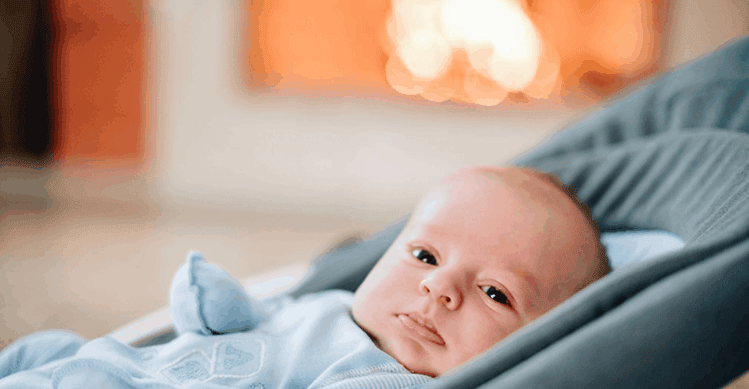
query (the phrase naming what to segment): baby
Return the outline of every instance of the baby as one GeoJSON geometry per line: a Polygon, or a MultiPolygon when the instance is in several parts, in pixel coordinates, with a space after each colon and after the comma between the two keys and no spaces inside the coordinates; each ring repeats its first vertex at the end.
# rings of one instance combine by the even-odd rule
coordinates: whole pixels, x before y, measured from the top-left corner
{"type": "Polygon", "coordinates": [[[555,177],[519,167],[468,167],[447,178],[420,201],[407,226],[354,293],[334,290],[306,295],[296,300],[285,296],[263,302],[252,299],[235,279],[194,253],[176,275],[170,296],[170,312],[179,336],[167,344],[135,349],[105,337],[86,342],[52,333],[20,340],[0,354],[0,387],[53,387],[58,389],[84,387],[130,388],[151,387],[241,387],[328,388],[376,385],[414,388],[478,355],[605,274],[610,270],[596,228],[577,200],[555,177]]]}
{"type": "Polygon", "coordinates": [[[405,229],[371,271],[353,296],[353,317],[378,346],[411,371],[431,376],[437,376],[479,354],[565,300],[576,292],[609,272],[608,263],[595,226],[585,210],[556,177],[522,168],[470,167],[459,171],[428,192],[418,205],[405,229]]]}

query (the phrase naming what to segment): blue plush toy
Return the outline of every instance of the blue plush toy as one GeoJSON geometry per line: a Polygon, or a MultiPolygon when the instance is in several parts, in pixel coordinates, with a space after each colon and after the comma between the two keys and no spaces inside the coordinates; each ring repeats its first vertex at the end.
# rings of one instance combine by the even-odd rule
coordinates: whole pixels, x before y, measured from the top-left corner
{"type": "Polygon", "coordinates": [[[250,330],[267,318],[267,313],[262,304],[258,299],[248,294],[239,281],[217,266],[206,262],[202,254],[198,252],[191,252],[187,259],[187,263],[180,268],[174,278],[171,286],[169,311],[178,334],[192,332],[207,335],[222,334],[250,330]]]}

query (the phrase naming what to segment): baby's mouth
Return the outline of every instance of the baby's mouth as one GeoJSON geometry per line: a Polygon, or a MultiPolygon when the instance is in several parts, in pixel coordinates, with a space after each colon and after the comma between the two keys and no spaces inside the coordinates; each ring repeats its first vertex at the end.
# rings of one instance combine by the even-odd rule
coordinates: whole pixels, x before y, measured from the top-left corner
{"type": "Polygon", "coordinates": [[[427,327],[425,321],[417,316],[412,314],[400,314],[396,316],[399,320],[409,332],[413,333],[431,342],[441,346],[445,346],[445,342],[436,330],[431,328],[427,327]]]}

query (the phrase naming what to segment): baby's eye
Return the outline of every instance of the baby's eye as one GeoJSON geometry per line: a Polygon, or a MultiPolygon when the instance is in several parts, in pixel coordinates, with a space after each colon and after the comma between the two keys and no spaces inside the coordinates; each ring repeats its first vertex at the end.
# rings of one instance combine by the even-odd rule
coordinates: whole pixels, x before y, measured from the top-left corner
{"type": "Polygon", "coordinates": [[[504,305],[511,306],[510,302],[506,295],[501,291],[492,286],[485,286],[481,288],[488,296],[499,303],[504,305]]]}
{"type": "Polygon", "coordinates": [[[414,249],[411,253],[413,257],[425,263],[432,265],[436,265],[437,263],[436,258],[428,251],[423,249],[417,248],[418,249],[414,249]]]}

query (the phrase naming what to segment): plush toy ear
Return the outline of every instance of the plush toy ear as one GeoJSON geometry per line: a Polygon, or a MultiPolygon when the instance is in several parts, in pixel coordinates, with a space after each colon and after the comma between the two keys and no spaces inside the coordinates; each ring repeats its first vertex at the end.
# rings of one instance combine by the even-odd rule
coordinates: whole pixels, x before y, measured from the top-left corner
{"type": "Polygon", "coordinates": [[[201,253],[191,252],[187,259],[187,263],[180,268],[175,276],[171,286],[169,311],[177,333],[194,332],[206,335],[230,333],[252,329],[267,317],[261,302],[247,293],[243,286],[234,278],[217,266],[206,262],[201,253]]]}

